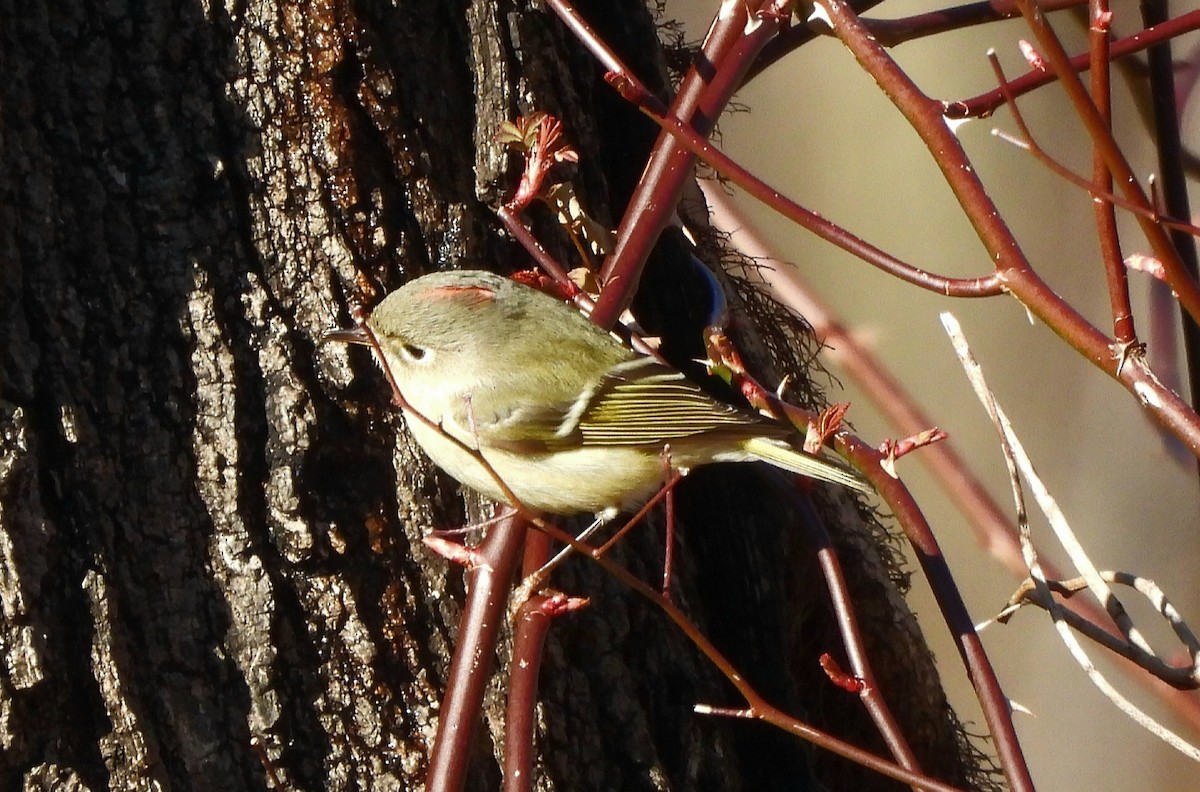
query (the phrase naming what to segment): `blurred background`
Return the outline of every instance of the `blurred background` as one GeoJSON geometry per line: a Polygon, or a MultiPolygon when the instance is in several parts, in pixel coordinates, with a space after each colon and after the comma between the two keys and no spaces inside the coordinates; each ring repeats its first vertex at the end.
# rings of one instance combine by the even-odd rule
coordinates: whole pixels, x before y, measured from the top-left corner
{"type": "MultiPolygon", "coordinates": [[[[1195,461],[1158,433],[1124,389],[1084,361],[1011,298],[949,299],[899,283],[736,193],[734,200],[784,260],[789,261],[862,343],[875,353],[941,427],[1002,507],[1011,511],[1012,496],[994,432],[963,374],[937,317],[942,310],[956,314],[993,389],[1043,478],[1098,568],[1130,571],[1154,579],[1195,627],[1200,621],[1200,495],[1195,461]]],[[[747,111],[729,113],[719,122],[720,146],[783,193],[909,263],[948,276],[977,276],[990,272],[991,263],[917,135],[835,39],[824,38],[800,49],[744,88],[735,99],[747,111]]],[[[1016,714],[1016,723],[1039,790],[1137,789],[1190,792],[1200,787],[1200,767],[1136,726],[1101,695],[1068,655],[1045,612],[1030,608],[982,635],[1006,693],[1033,715],[1016,714]]],[[[1010,114],[1002,108],[993,118],[969,122],[957,132],[996,203],[1041,276],[1107,334],[1112,327],[1089,198],[1024,152],[992,136],[993,127],[1016,133],[1010,114]]],[[[1016,40],[1031,37],[1020,18],[903,44],[891,52],[928,95],[942,99],[965,99],[996,87],[985,53],[995,48],[1011,79],[1026,70],[1016,40]]],[[[938,536],[976,623],[988,619],[1002,607],[1019,582],[977,544],[970,528],[916,459],[909,456],[898,466],[938,536]]],[[[1051,85],[1019,100],[1022,111],[1041,145],[1079,175],[1090,174],[1091,148],[1061,89],[1051,85]]],[[[1177,376],[1180,356],[1175,307],[1141,272],[1130,277],[1137,330],[1160,377],[1177,376]]],[[[918,572],[911,597],[959,714],[980,733],[984,724],[950,638],[918,572]]],[[[1134,100],[1128,73],[1114,68],[1114,112],[1118,138],[1138,175],[1157,171],[1145,109],[1134,100]]],[[[1146,688],[1119,671],[1100,648],[1084,643],[1099,668],[1127,696],[1195,744],[1200,736],[1173,717],[1146,688]]],[[[829,386],[829,398],[853,402],[849,417],[859,435],[874,444],[895,434],[848,377],[829,386]]],[[[688,42],[701,40],[718,0],[671,0],[665,14],[684,23],[688,42]]],[[[1178,652],[1161,620],[1128,589],[1117,592],[1159,651],[1178,652]]],[[[1059,12],[1050,17],[1071,52],[1084,52],[1082,15],[1059,12]]],[[[870,16],[896,18],[941,7],[907,0],[884,4],[870,16]]],[[[1112,26],[1118,37],[1141,29],[1135,4],[1120,4],[1112,26]]],[[[1034,537],[1047,557],[1064,562],[1040,514],[1033,513],[1034,537]]],[[[1124,255],[1148,251],[1135,223],[1122,215],[1124,255]]],[[[1184,140],[1200,146],[1200,106],[1184,105],[1184,140]]],[[[1197,65],[1200,37],[1190,35],[1174,42],[1175,59],[1197,65]]],[[[825,356],[831,371],[838,376],[836,349],[825,356]]],[[[1174,15],[1196,7],[1196,2],[1173,6],[1174,15]]]]}

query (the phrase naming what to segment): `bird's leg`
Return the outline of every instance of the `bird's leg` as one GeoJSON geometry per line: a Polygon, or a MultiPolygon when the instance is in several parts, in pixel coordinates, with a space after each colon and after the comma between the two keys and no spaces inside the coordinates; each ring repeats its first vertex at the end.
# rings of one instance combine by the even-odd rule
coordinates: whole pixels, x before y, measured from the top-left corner
{"type": "MultiPolygon", "coordinates": [[[[515,591],[512,600],[514,604],[524,603],[536,591],[540,588],[550,573],[573,552],[572,546],[566,546],[561,551],[533,573],[527,575],[515,591]]],[[[576,537],[577,542],[585,542],[598,530],[609,522],[615,515],[607,513],[601,513],[596,516],[595,520],[576,537]]]]}
{"type": "MultiPolygon", "coordinates": [[[[666,559],[664,563],[663,594],[668,595],[670,574],[673,561],[674,513],[672,491],[684,474],[670,464],[670,447],[665,445],[662,454],[665,476],[664,486],[618,531],[601,546],[591,551],[593,559],[602,556],[634,526],[638,524],[659,501],[666,498],[668,525],[666,559]]],[[[513,603],[521,603],[528,599],[544,582],[552,570],[560,564],[573,552],[573,548],[568,545],[539,569],[525,578],[514,592],[513,603]]],[[[609,523],[616,515],[615,509],[597,514],[595,520],[576,537],[577,542],[584,543],[601,528],[609,523]]]]}
{"type": "MultiPolygon", "coordinates": [[[[591,556],[596,559],[603,555],[630,530],[641,521],[650,510],[662,499],[668,498],[668,556],[664,566],[664,594],[667,589],[666,582],[669,578],[673,554],[670,548],[673,543],[673,503],[671,494],[676,484],[682,479],[684,471],[673,468],[670,463],[669,446],[665,446],[663,455],[666,478],[664,485],[626,524],[601,546],[591,551],[591,556]]],[[[515,593],[513,602],[522,602],[542,584],[551,571],[573,552],[573,548],[568,546],[535,572],[527,576],[522,582],[515,593]]],[[[584,542],[616,516],[615,509],[597,514],[593,522],[576,537],[578,542],[584,542]]]]}
{"type": "Polygon", "coordinates": [[[687,471],[676,469],[671,469],[670,474],[664,485],[631,519],[604,544],[592,552],[593,557],[598,558],[603,555],[648,514],[650,510],[669,494],[687,471]]]}
{"type": "Polygon", "coordinates": [[[666,521],[664,563],[662,586],[662,594],[665,599],[670,600],[670,582],[674,559],[675,533],[675,522],[674,481],[678,481],[678,475],[672,465],[669,444],[664,444],[663,450],[660,456],[664,469],[664,490],[666,494],[666,521]]]}
{"type": "Polygon", "coordinates": [[[462,536],[475,531],[486,529],[499,522],[508,518],[507,512],[502,512],[497,515],[479,522],[469,523],[456,528],[436,529],[430,532],[430,535],[443,538],[462,536]]]}

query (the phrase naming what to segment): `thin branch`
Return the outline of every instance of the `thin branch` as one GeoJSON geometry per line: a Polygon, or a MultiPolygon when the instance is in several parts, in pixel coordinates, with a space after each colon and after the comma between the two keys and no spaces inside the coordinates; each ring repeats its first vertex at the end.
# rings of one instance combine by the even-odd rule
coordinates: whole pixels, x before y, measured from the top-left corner
{"type": "MultiPolygon", "coordinates": [[[[713,210],[712,221],[716,228],[729,234],[731,243],[755,263],[746,271],[762,278],[781,301],[806,318],[821,340],[832,349],[833,361],[856,382],[888,420],[898,436],[912,435],[936,422],[922,412],[908,392],[870,351],[864,348],[804,283],[795,267],[782,261],[762,240],[719,187],[705,180],[701,185],[713,210]]],[[[931,471],[972,527],[980,546],[1019,579],[1028,576],[1013,522],[971,472],[971,466],[956,453],[952,440],[925,448],[915,459],[931,471]]],[[[1141,665],[1131,664],[1121,666],[1129,678],[1161,699],[1177,717],[1200,726],[1200,701],[1176,691],[1194,687],[1191,669],[1157,665],[1153,659],[1141,665]],[[1143,667],[1178,690],[1174,691],[1152,684],[1152,680],[1139,670],[1143,667]]],[[[1112,627],[1099,626],[1105,612],[1090,600],[1072,600],[1065,614],[1070,625],[1093,640],[1121,654],[1134,652],[1112,627]]],[[[1062,578],[1063,573],[1047,562],[1044,567],[1049,575],[1062,578]]]]}
{"type": "Polygon", "coordinates": [[[630,573],[607,556],[600,555],[596,549],[577,542],[573,536],[550,524],[540,524],[539,528],[597,563],[616,579],[659,608],[734,687],[747,703],[747,709],[740,711],[740,716],[764,721],[822,748],[890,778],[929,792],[963,792],[957,788],[902,767],[808,725],[776,708],[764,699],[672,601],[630,573]]]}
{"type": "MultiPolygon", "coordinates": [[[[926,97],[840,0],[819,0],[844,43],[889,97],[923,139],[997,267],[998,273],[1011,293],[1090,362],[1118,380],[1137,397],[1150,416],[1182,440],[1194,455],[1200,455],[1200,418],[1177,394],[1162,385],[1139,354],[1128,354],[1098,330],[1035,273],[974,170],[964,150],[941,114],[941,104],[926,97]]],[[[1105,160],[1115,174],[1121,174],[1106,153],[1105,160]]]]}
{"type": "MultiPolygon", "coordinates": [[[[603,326],[609,326],[631,302],[643,266],[662,231],[673,216],[680,196],[695,164],[695,154],[680,146],[668,133],[659,134],[642,177],[618,226],[616,246],[602,268],[601,278],[607,286],[598,303],[599,320],[603,326]]],[[[781,27],[779,16],[759,13],[759,9],[773,8],[772,0],[750,4],[722,3],[703,51],[702,63],[707,69],[691,68],[671,105],[671,115],[688,121],[688,125],[701,137],[708,135],[762,48],[781,27]]],[[[630,72],[623,70],[622,74],[632,77],[630,72]]]]}
{"type": "Polygon", "coordinates": [[[590,310],[592,306],[590,298],[581,292],[577,285],[571,280],[566,270],[554,257],[549,254],[516,213],[508,205],[501,205],[496,211],[497,215],[512,236],[530,255],[544,272],[551,276],[582,309],[590,310]]]}
{"type": "MultiPolygon", "coordinates": [[[[1129,36],[1111,41],[1109,52],[1110,62],[1149,48],[1160,42],[1169,40],[1200,28],[1200,11],[1192,11],[1129,36]]],[[[1004,95],[999,89],[994,89],[978,96],[963,100],[946,103],[946,118],[957,119],[989,116],[1006,103],[1004,95]]],[[[1009,84],[1013,94],[1019,96],[1055,81],[1055,74],[1039,69],[1032,70],[1012,80],[1009,84]]],[[[1069,59],[1070,67],[1076,71],[1083,71],[1091,67],[1089,54],[1085,53],[1069,59]]]]}
{"type": "Polygon", "coordinates": [[[431,752],[425,787],[430,792],[456,792],[463,787],[469,765],[470,749],[489,675],[485,669],[491,668],[506,608],[507,596],[521,556],[527,524],[514,510],[510,518],[494,525],[478,549],[481,561],[467,573],[469,593],[465,604],[446,689],[439,712],[437,734],[431,752]]]}
{"type": "MultiPolygon", "coordinates": [[[[539,678],[545,640],[553,615],[545,606],[545,597],[540,595],[536,598],[525,598],[515,619],[511,661],[509,665],[504,730],[503,765],[503,792],[526,792],[533,788],[534,741],[539,678]]],[[[523,578],[546,563],[550,548],[550,538],[542,531],[533,531],[525,534],[522,564],[523,578]]]]}
{"type": "MultiPolygon", "coordinates": [[[[1031,0],[1017,0],[1024,18],[1037,39],[1043,56],[1056,74],[1098,152],[1113,175],[1115,182],[1128,200],[1149,210],[1154,209],[1124,155],[1070,63],[1070,59],[1057,36],[1042,13],[1031,0]]],[[[1200,321],[1200,286],[1181,260],[1172,241],[1160,224],[1151,221],[1139,214],[1135,216],[1155,255],[1163,264],[1165,281],[1170,285],[1183,309],[1196,321],[1200,321]]]]}
{"type": "MultiPolygon", "coordinates": [[[[903,43],[953,30],[957,30],[1011,18],[1021,15],[1014,0],[990,0],[986,2],[972,3],[896,19],[870,19],[864,18],[864,22],[885,47],[893,47],[903,43]]],[[[1077,7],[1085,4],[1088,0],[1041,0],[1042,7],[1048,12],[1077,7]]]]}
{"type": "MultiPolygon", "coordinates": [[[[1098,574],[1106,583],[1130,587],[1144,596],[1166,621],[1183,645],[1191,662],[1185,666],[1173,665],[1158,655],[1119,637],[1105,628],[1071,610],[1064,608],[1061,613],[1069,626],[1089,639],[1120,656],[1179,691],[1200,689],[1200,642],[1180,614],[1153,580],[1127,573],[1102,570],[1098,574]]],[[[991,620],[1005,623],[1023,606],[1031,604],[1049,610],[1050,604],[1041,596],[1032,578],[1027,578],[1010,598],[1008,604],[991,620]]],[[[1046,581],[1050,591],[1069,598],[1080,591],[1088,590],[1088,583],[1082,576],[1066,581],[1050,579],[1046,581]]]]}
{"type": "MultiPolygon", "coordinates": [[[[766,243],[747,217],[715,182],[702,180],[701,187],[712,211],[711,221],[716,229],[728,234],[732,245],[754,262],[747,272],[761,278],[779,299],[810,323],[833,363],[854,381],[886,418],[896,436],[912,435],[936,424],[881,360],[862,344],[805,282],[798,270],[766,243]]],[[[952,441],[934,444],[915,456],[916,461],[927,467],[972,527],[979,543],[1017,577],[1025,575],[1013,524],[959,454],[952,441]]]]}
{"type": "Polygon", "coordinates": [[[835,614],[836,620],[853,674],[861,683],[859,696],[893,756],[903,766],[915,772],[921,772],[920,764],[881,692],[866,650],[843,572],[831,539],[820,517],[807,498],[799,498],[803,518],[802,525],[813,541],[835,614]]]}
{"type": "MultiPolygon", "coordinates": [[[[1102,260],[1109,294],[1114,338],[1119,344],[1130,346],[1137,342],[1128,284],[1128,272],[1124,263],[1116,221],[1115,209],[1111,201],[1099,198],[1092,204],[1102,260]]],[[[1088,12],[1089,24],[1088,35],[1092,98],[1111,131],[1111,91],[1109,63],[1110,55],[1110,29],[1112,14],[1109,8],[1109,0],[1090,0],[1088,12]]],[[[1111,173],[1101,154],[1094,150],[1092,181],[1094,195],[1111,194],[1113,186],[1111,173]]],[[[1016,103],[1010,98],[1009,107],[1015,109],[1016,103]]]]}
{"type": "MultiPolygon", "coordinates": [[[[1153,108],[1154,130],[1165,211],[1169,215],[1180,218],[1191,218],[1187,179],[1184,171],[1179,109],[1176,105],[1176,98],[1171,41],[1165,40],[1150,48],[1148,53],[1150,98],[1153,108]]],[[[1186,369],[1193,407],[1200,405],[1200,325],[1181,316],[1187,363],[1186,369]]],[[[1195,238],[1176,229],[1169,231],[1169,240],[1178,254],[1181,264],[1195,282],[1200,277],[1200,271],[1195,238]]],[[[1166,21],[1168,14],[1166,0],[1147,0],[1139,4],[1145,24],[1152,25],[1166,21]]]]}
{"type": "Polygon", "coordinates": [[[1200,749],[1192,745],[1142,711],[1115,689],[1092,663],[1065,621],[1062,608],[1053,598],[1029,536],[1029,528],[1018,469],[1034,490],[1037,501],[1075,563],[1079,564],[1093,592],[1107,604],[1116,599],[1083,552],[1053,499],[1036,473],[1019,440],[987,385],[979,365],[974,359],[958,324],[950,313],[942,313],[942,320],[962,365],[979,399],[990,416],[997,431],[1009,470],[1021,531],[1022,549],[1033,580],[1041,596],[1046,602],[1057,631],[1070,652],[1092,681],[1115,705],[1141,726],[1193,760],[1200,761],[1200,749]]]}
{"type": "MultiPolygon", "coordinates": [[[[1020,129],[1020,138],[997,128],[991,130],[993,137],[1028,153],[1065,181],[1087,192],[1093,200],[1105,203],[1168,228],[1175,229],[1194,236],[1200,235],[1200,227],[1186,222],[1165,216],[1158,210],[1141,206],[1110,191],[1101,190],[1095,182],[1077,174],[1055,159],[1042,147],[1025,126],[1017,104],[1013,102],[1009,106],[1020,129]]],[[[988,57],[1002,80],[1003,74],[993,52],[989,52],[988,57]]]]}
{"type": "Polygon", "coordinates": [[[677,141],[720,174],[781,215],[823,239],[902,281],[945,296],[972,298],[997,296],[1005,292],[1004,284],[995,273],[975,278],[952,278],[936,274],[909,264],[874,246],[821,216],[801,206],[768,185],[686,126],[648,95],[634,91],[623,94],[627,99],[636,103],[645,114],[673,135],[677,141]]]}

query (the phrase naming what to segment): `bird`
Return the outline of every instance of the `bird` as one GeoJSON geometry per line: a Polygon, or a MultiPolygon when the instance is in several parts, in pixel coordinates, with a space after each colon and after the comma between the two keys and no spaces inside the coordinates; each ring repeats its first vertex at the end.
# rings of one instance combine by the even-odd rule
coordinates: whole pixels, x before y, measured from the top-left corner
{"type": "MultiPolygon", "coordinates": [[[[383,299],[365,321],[403,398],[402,408],[412,436],[432,461],[462,484],[494,500],[511,504],[510,492],[526,509],[557,515],[588,513],[606,517],[641,506],[663,486],[669,466],[681,472],[712,463],[761,461],[790,472],[869,493],[869,484],[850,468],[792,446],[795,430],[751,411],[719,401],[675,369],[633,350],[568,304],[531,286],[482,270],[455,270],[428,274],[409,281],[383,299]]],[[[367,331],[361,327],[326,332],[326,340],[372,345],[367,331]]]]}

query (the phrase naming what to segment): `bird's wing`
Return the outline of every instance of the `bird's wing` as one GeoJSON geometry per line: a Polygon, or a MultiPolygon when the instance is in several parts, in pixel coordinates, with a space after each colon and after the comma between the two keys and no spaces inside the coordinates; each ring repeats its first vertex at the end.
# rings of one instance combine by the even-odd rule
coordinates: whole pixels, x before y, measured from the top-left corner
{"type": "MultiPolygon", "coordinates": [[[[588,398],[576,406],[577,421],[569,417],[560,425],[560,432],[569,432],[585,445],[658,445],[704,435],[703,445],[712,450],[722,450],[720,440],[730,443],[726,451],[739,449],[752,457],[798,474],[868,492],[871,487],[858,474],[839,463],[803,452],[782,441],[790,432],[782,425],[761,419],[755,414],[716,400],[678,372],[647,358],[621,363],[591,391],[588,398]]],[[[711,453],[703,461],[745,461],[746,457],[711,453]]]]}
{"type": "Polygon", "coordinates": [[[576,437],[585,445],[661,445],[672,440],[715,432],[728,431],[735,434],[756,434],[762,431],[757,416],[716,400],[681,374],[649,358],[640,358],[618,364],[585,395],[566,416],[559,429],[559,434],[576,437]]]}
{"type": "Polygon", "coordinates": [[[758,419],[754,414],[720,402],[676,371],[647,357],[617,363],[607,374],[572,401],[516,404],[502,414],[456,416],[456,423],[472,427],[481,445],[533,452],[583,445],[657,446],[684,438],[717,432],[740,436],[784,434],[786,430],[758,419]]]}

